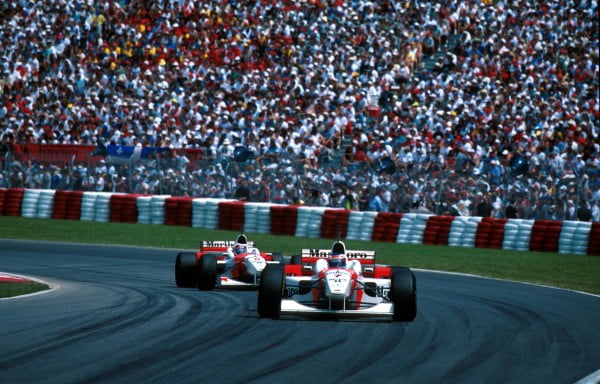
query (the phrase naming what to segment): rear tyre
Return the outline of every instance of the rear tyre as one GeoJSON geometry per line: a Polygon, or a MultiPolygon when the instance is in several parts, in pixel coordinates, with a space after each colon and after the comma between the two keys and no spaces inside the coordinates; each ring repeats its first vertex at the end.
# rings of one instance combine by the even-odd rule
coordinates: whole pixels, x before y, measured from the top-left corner
{"type": "Polygon", "coordinates": [[[213,290],[215,286],[216,282],[217,274],[217,264],[216,255],[212,254],[207,254],[202,256],[198,262],[197,277],[197,286],[199,290],[213,290]]]}
{"type": "Polygon", "coordinates": [[[283,264],[268,264],[262,272],[258,290],[258,296],[257,307],[258,313],[261,318],[271,318],[276,319],[280,317],[282,296],[285,288],[284,273],[284,268],[283,264]]]}
{"type": "Polygon", "coordinates": [[[409,268],[403,267],[401,268],[395,268],[391,278],[391,286],[389,296],[394,305],[394,309],[393,320],[408,322],[415,320],[417,308],[416,305],[416,279],[412,271],[409,268]]]}
{"type": "Polygon", "coordinates": [[[284,263],[284,257],[282,253],[278,252],[273,252],[272,255],[272,261],[276,262],[283,265],[284,263]]]}
{"type": "Polygon", "coordinates": [[[175,265],[175,279],[177,287],[185,287],[187,288],[195,286],[195,274],[197,261],[196,260],[196,254],[191,252],[182,252],[177,254],[175,265]]]}

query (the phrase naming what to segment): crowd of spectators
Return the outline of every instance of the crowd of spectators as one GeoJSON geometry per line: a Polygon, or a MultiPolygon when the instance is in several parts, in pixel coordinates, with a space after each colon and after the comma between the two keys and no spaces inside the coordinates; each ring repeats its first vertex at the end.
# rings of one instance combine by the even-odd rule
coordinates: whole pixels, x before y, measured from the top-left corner
{"type": "Polygon", "coordinates": [[[512,216],[524,218],[576,219],[581,209],[600,222],[599,66],[598,43],[599,18],[597,1],[376,1],[356,0],[246,1],[120,0],[101,2],[78,0],[17,0],[0,4],[0,138],[5,149],[14,144],[137,145],[173,148],[170,157],[122,166],[103,162],[60,165],[3,161],[0,185],[192,195],[399,212],[420,211],[442,214],[506,216],[509,203],[512,216]],[[199,148],[203,154],[201,162],[187,159],[182,149],[199,148]],[[253,154],[247,161],[234,161],[240,147],[253,154]],[[438,59],[430,69],[424,69],[424,60],[438,59]]]}

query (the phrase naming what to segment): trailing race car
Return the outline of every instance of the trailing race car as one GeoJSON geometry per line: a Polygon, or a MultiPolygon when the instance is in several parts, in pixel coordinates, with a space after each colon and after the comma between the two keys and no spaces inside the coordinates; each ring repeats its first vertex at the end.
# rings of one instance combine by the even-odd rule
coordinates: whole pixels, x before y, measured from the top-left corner
{"type": "Polygon", "coordinates": [[[199,252],[182,252],[177,254],[175,265],[175,279],[178,287],[196,287],[201,290],[211,290],[217,287],[246,288],[254,288],[258,286],[261,274],[268,263],[284,265],[284,259],[281,253],[269,253],[261,252],[255,247],[254,242],[249,242],[244,234],[237,236],[236,241],[203,241],[199,252]]]}
{"type": "Polygon", "coordinates": [[[279,318],[281,314],[296,315],[332,315],[338,317],[390,317],[396,321],[413,321],[416,315],[416,280],[412,271],[406,267],[394,267],[375,264],[375,251],[350,250],[346,251],[344,243],[338,240],[333,244],[332,249],[302,249],[301,264],[277,265],[268,265],[263,271],[259,285],[257,307],[259,316],[265,318],[279,318]]]}

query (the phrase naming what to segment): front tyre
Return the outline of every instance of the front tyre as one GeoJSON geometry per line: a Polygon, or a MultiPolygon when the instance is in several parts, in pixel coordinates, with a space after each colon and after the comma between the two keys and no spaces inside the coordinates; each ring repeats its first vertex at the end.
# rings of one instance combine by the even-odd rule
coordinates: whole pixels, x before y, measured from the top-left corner
{"type": "Polygon", "coordinates": [[[285,287],[284,274],[284,268],[283,264],[268,264],[262,272],[258,290],[258,296],[257,307],[258,313],[261,318],[271,318],[276,319],[280,317],[281,307],[281,303],[285,287]]]}
{"type": "Polygon", "coordinates": [[[412,271],[409,268],[404,267],[400,268],[395,268],[391,278],[391,286],[389,296],[394,305],[393,306],[394,309],[393,320],[398,321],[409,322],[414,320],[416,316],[416,279],[412,271]]]}
{"type": "Polygon", "coordinates": [[[175,279],[177,287],[185,287],[187,288],[194,287],[196,282],[195,280],[196,262],[196,254],[192,252],[182,252],[177,254],[175,266],[175,279]]]}
{"type": "Polygon", "coordinates": [[[197,277],[197,286],[199,290],[213,290],[215,286],[216,282],[217,274],[217,262],[216,255],[212,254],[207,254],[202,256],[198,262],[197,277]]]}

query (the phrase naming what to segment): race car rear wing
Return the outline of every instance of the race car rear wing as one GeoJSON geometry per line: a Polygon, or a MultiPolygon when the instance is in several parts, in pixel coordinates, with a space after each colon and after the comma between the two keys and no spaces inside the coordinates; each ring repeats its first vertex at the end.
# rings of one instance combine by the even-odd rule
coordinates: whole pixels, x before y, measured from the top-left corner
{"type": "MultiPolygon", "coordinates": [[[[346,250],[346,256],[348,260],[358,260],[363,265],[375,265],[376,252],[372,250],[346,250]]],[[[315,262],[319,259],[327,259],[331,257],[331,249],[302,249],[301,255],[302,263],[304,264],[306,263],[311,264],[315,262]]]]}
{"type": "MultiPolygon", "coordinates": [[[[201,241],[201,251],[226,251],[228,247],[231,247],[236,244],[236,241],[223,240],[225,241],[201,241]]],[[[254,247],[254,241],[250,241],[245,244],[249,247],[254,247]]]]}

